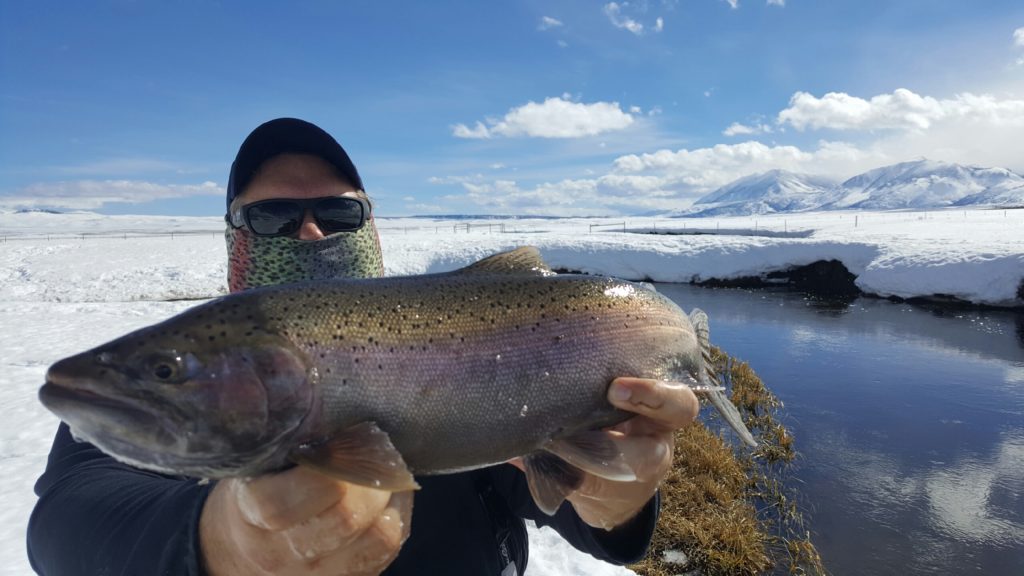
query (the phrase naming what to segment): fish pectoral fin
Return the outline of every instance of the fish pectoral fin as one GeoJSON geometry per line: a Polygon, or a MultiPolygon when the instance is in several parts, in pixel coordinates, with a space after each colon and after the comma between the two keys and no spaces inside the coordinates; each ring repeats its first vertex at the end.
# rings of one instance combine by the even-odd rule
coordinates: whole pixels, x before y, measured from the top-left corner
{"type": "Polygon", "coordinates": [[[292,450],[288,457],[297,464],[305,465],[333,478],[358,485],[396,492],[419,489],[418,485],[401,455],[391,442],[390,437],[373,422],[365,422],[344,429],[320,441],[305,443],[292,450]]]}
{"type": "Polygon", "coordinates": [[[488,273],[548,276],[555,275],[546,262],[544,262],[537,248],[532,246],[526,246],[492,255],[460,269],[453,271],[452,274],[488,273]]]}
{"type": "Polygon", "coordinates": [[[545,449],[558,456],[579,469],[605,479],[616,481],[636,481],[636,474],[623,455],[625,450],[620,444],[623,438],[603,430],[594,430],[576,433],[570,436],[555,439],[546,444],[545,449]]]}
{"type": "Polygon", "coordinates": [[[523,463],[530,492],[537,506],[547,515],[554,515],[566,497],[579,487],[583,480],[583,472],[555,455],[544,451],[538,451],[523,457],[523,463]]]}

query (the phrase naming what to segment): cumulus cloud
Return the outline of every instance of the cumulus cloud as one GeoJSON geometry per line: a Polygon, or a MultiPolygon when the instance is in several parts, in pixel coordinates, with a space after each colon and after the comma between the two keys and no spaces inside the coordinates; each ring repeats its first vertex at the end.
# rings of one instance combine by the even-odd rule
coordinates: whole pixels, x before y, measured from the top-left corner
{"type": "Polygon", "coordinates": [[[1014,126],[1024,125],[1024,100],[999,99],[991,95],[960,94],[951,99],[940,99],[919,95],[909,90],[900,88],[889,94],[878,95],[867,100],[844,93],[828,93],[820,98],[805,92],[797,92],[790,100],[789,107],[779,113],[778,124],[789,124],[798,130],[815,129],[858,130],[864,131],[883,130],[925,130],[940,122],[963,121],[1008,124],[1014,126]]]}
{"type": "Polygon", "coordinates": [[[732,9],[736,9],[738,8],[739,0],[722,0],[725,1],[732,9]]]}
{"type": "Polygon", "coordinates": [[[634,122],[633,116],[622,110],[618,102],[597,102],[589,104],[574,102],[565,97],[551,97],[540,103],[531,101],[522,106],[512,109],[500,120],[488,119],[486,123],[477,121],[472,128],[460,123],[453,127],[453,135],[462,138],[492,138],[498,136],[512,137],[579,138],[627,128],[634,122]]]}
{"type": "Polygon", "coordinates": [[[662,17],[657,17],[659,18],[656,18],[654,30],[657,32],[659,32],[663,31],[664,27],[664,21],[662,17]]]}
{"type": "Polygon", "coordinates": [[[651,153],[622,156],[614,161],[614,172],[625,174],[657,174],[671,182],[691,196],[704,194],[745,175],[777,168],[798,172],[819,173],[832,173],[854,171],[875,165],[878,159],[874,153],[843,142],[819,142],[816,149],[807,152],[793,145],[768,145],[753,140],[735,144],[722,144],[699,149],[661,150],[651,153]]]}
{"type": "Polygon", "coordinates": [[[547,16],[543,16],[540,21],[538,25],[538,30],[542,31],[563,26],[563,23],[559,20],[555,18],[547,16]]]}
{"type": "Polygon", "coordinates": [[[168,185],[142,181],[126,180],[80,180],[33,184],[8,195],[0,196],[0,207],[7,209],[46,208],[78,210],[91,210],[100,208],[108,204],[137,204],[151,201],[196,196],[223,196],[225,190],[215,183],[208,181],[200,184],[168,185]]]}

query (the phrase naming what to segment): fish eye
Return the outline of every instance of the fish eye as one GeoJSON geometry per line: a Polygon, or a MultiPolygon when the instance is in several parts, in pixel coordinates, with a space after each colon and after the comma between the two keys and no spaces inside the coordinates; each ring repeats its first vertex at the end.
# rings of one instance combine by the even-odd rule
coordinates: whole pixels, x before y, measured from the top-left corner
{"type": "Polygon", "coordinates": [[[182,382],[190,377],[197,362],[191,354],[181,354],[175,351],[162,352],[149,356],[145,361],[143,368],[144,373],[151,379],[163,383],[177,383],[182,382]]]}
{"type": "Polygon", "coordinates": [[[153,375],[160,380],[168,380],[172,378],[176,372],[175,367],[165,362],[157,363],[153,368],[153,375]]]}

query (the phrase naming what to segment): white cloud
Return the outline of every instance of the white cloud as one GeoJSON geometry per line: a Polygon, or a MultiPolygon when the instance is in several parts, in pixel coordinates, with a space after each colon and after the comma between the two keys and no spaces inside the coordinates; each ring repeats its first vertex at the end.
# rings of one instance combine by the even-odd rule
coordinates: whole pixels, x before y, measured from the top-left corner
{"type": "Polygon", "coordinates": [[[768,133],[773,132],[772,127],[766,124],[757,124],[750,126],[734,122],[721,133],[726,136],[749,135],[768,133]]]}
{"type": "Polygon", "coordinates": [[[566,41],[562,40],[558,40],[557,43],[558,46],[562,48],[564,48],[568,47],[568,43],[566,41]]]}
{"type": "Polygon", "coordinates": [[[453,135],[462,138],[489,138],[497,136],[516,137],[569,138],[579,138],[627,128],[634,122],[633,117],[622,110],[617,102],[599,102],[588,104],[574,102],[564,96],[547,98],[543,103],[530,102],[522,106],[511,109],[501,120],[487,119],[487,125],[479,121],[471,128],[463,124],[459,124],[453,127],[453,135]]]}
{"type": "Polygon", "coordinates": [[[858,130],[866,131],[881,130],[926,130],[941,122],[999,123],[1014,126],[1024,125],[1024,100],[1002,100],[990,95],[961,94],[951,99],[940,100],[929,96],[922,96],[901,87],[892,93],[875,96],[868,100],[841,93],[828,93],[820,98],[804,92],[797,92],[790,100],[789,107],[779,113],[777,123],[791,125],[798,130],[815,129],[858,130]]]}
{"type": "Polygon", "coordinates": [[[722,0],[724,1],[729,4],[729,5],[732,9],[736,9],[738,8],[739,0],[722,0]]]}
{"type": "Polygon", "coordinates": [[[785,0],[767,0],[767,5],[771,5],[783,7],[785,6],[785,0]]]}
{"type": "Polygon", "coordinates": [[[121,203],[135,204],[158,200],[197,196],[224,196],[224,189],[215,183],[208,181],[200,184],[168,185],[142,181],[124,180],[80,180],[32,184],[12,194],[0,196],[0,207],[7,209],[36,208],[49,208],[79,210],[90,210],[99,208],[107,204],[121,203]]]}
{"type": "Polygon", "coordinates": [[[460,138],[475,139],[482,139],[490,137],[490,133],[487,127],[481,122],[477,121],[472,129],[463,124],[459,124],[453,127],[453,135],[460,138]]]}
{"type": "Polygon", "coordinates": [[[622,5],[612,2],[605,5],[603,9],[606,15],[614,26],[618,28],[627,30],[636,35],[641,35],[644,28],[642,24],[632,19],[621,14],[622,5]]]}
{"type": "Polygon", "coordinates": [[[554,28],[563,26],[563,23],[559,20],[552,17],[547,16],[543,16],[540,21],[538,25],[538,30],[542,31],[554,28]]]}
{"type": "Polygon", "coordinates": [[[656,32],[659,32],[663,31],[664,27],[664,21],[662,17],[658,17],[655,22],[655,26],[654,28],[656,32]]]}
{"type": "Polygon", "coordinates": [[[800,172],[833,174],[838,172],[849,173],[877,165],[875,154],[841,142],[820,142],[817,149],[809,152],[790,145],[767,145],[754,140],[730,145],[722,144],[700,149],[662,150],[646,154],[622,156],[614,161],[614,169],[617,173],[632,174],[658,174],[691,196],[704,194],[745,175],[777,168],[800,172]]]}

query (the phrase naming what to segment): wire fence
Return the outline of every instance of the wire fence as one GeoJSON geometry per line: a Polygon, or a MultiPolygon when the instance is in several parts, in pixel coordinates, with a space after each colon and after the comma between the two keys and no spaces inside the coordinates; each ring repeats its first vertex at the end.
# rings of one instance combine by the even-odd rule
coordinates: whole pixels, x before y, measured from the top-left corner
{"type": "MultiPolygon", "coordinates": [[[[583,233],[592,234],[611,233],[755,235],[803,237],[821,225],[857,228],[867,224],[934,221],[952,224],[963,222],[973,226],[987,224],[1013,226],[1024,226],[1024,209],[1002,209],[998,210],[960,210],[820,213],[711,218],[640,218],[616,220],[608,219],[552,218],[548,219],[510,218],[506,220],[434,221],[417,218],[377,218],[378,231],[387,234],[498,234],[583,233]]],[[[223,229],[184,230],[153,232],[136,230],[84,232],[29,232],[24,230],[8,231],[0,230],[0,243],[29,240],[40,241],[56,241],[101,239],[192,238],[205,236],[223,238],[223,229]]]]}

